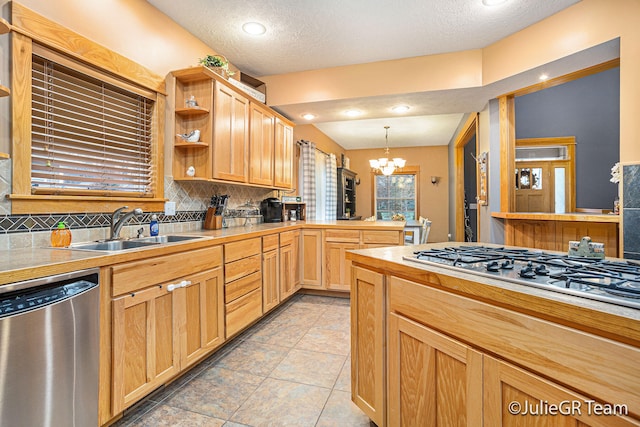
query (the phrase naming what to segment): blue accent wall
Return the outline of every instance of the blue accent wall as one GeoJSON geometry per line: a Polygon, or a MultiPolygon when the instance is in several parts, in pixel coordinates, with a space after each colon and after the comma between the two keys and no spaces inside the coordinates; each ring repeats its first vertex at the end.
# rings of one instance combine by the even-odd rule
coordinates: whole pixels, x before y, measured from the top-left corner
{"type": "Polygon", "coordinates": [[[576,208],[593,208],[612,209],[614,200],[618,191],[618,185],[609,182],[611,167],[619,160],[620,142],[619,124],[620,106],[620,90],[619,67],[611,69],[554,87],[515,98],[516,139],[533,138],[575,136],[576,140],[576,208]]]}

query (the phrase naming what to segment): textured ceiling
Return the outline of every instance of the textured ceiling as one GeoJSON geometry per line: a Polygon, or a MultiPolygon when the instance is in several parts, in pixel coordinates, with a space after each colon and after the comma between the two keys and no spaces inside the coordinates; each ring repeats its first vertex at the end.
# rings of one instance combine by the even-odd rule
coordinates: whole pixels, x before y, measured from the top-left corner
{"type": "MultiPolygon", "coordinates": [[[[482,48],[575,4],[580,0],[511,0],[499,6],[485,7],[480,0],[247,0],[241,2],[225,0],[147,0],[217,52],[225,55],[240,70],[256,77],[339,66],[482,48]],[[249,36],[240,27],[248,21],[259,21],[268,28],[264,36],[249,36]]],[[[312,111],[322,117],[322,121],[311,121],[323,132],[347,149],[384,146],[384,125],[391,125],[389,146],[444,145],[449,143],[464,113],[481,110],[492,97],[536,82],[537,75],[528,73],[510,81],[482,88],[336,100],[300,105],[272,106],[297,123],[303,123],[300,114],[312,111]],[[340,114],[346,108],[365,108],[368,115],[361,120],[345,120],[340,114]],[[412,108],[404,117],[389,114],[389,107],[400,103],[410,104],[412,108]]],[[[577,65],[569,61],[558,61],[557,68],[575,71],[577,65]]],[[[588,66],[597,63],[586,54],[573,59],[588,66]]],[[[607,57],[617,45],[603,51],[599,51],[600,56],[607,57]]]]}

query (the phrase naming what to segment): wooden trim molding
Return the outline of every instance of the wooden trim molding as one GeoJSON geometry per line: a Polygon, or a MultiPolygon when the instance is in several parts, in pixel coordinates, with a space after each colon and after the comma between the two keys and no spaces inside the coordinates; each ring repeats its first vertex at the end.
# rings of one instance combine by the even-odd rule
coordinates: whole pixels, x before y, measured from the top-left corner
{"type": "Polygon", "coordinates": [[[34,195],[20,195],[12,194],[7,196],[12,202],[12,215],[51,213],[78,213],[111,212],[120,207],[126,205],[142,209],[146,212],[158,212],[164,210],[164,204],[167,199],[161,198],[104,197],[99,197],[83,196],[82,200],[78,200],[78,196],[34,195]]]}
{"type": "Polygon", "coordinates": [[[532,93],[566,83],[575,80],[620,66],[620,59],[617,58],[612,60],[564,75],[529,86],[507,93],[501,96],[520,96],[532,93]]]}
{"type": "Polygon", "coordinates": [[[154,91],[166,95],[165,84],[165,79],[133,61],[56,23],[14,1],[12,5],[12,32],[21,34],[82,61],[98,67],[154,91]]]}
{"type": "Polygon", "coordinates": [[[464,148],[473,136],[476,136],[476,149],[478,142],[477,137],[478,133],[479,113],[472,113],[464,124],[461,132],[454,142],[454,146],[455,200],[454,208],[455,214],[455,241],[464,241],[465,232],[464,219],[464,148]]]}
{"type": "Polygon", "coordinates": [[[500,152],[500,212],[513,212],[515,209],[515,189],[513,183],[515,169],[515,96],[511,95],[509,96],[503,96],[499,98],[499,105],[500,152]]]}

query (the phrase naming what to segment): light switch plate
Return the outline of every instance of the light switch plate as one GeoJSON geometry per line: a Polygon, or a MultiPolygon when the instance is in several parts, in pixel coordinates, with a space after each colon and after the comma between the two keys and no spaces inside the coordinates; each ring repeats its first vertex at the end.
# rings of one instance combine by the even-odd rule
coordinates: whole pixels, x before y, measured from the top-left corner
{"type": "Polygon", "coordinates": [[[176,214],[176,203],[174,202],[172,202],[168,201],[170,202],[165,202],[164,210],[164,214],[168,216],[171,216],[176,214]]]}

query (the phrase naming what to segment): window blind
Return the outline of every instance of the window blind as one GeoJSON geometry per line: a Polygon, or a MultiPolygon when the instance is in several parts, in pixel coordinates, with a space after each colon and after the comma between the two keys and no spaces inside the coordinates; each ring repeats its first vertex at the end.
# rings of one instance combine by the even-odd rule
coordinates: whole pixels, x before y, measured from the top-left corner
{"type": "Polygon", "coordinates": [[[34,193],[120,193],[152,196],[152,136],[153,100],[100,80],[37,55],[32,55],[32,139],[31,182],[34,193]]]}

